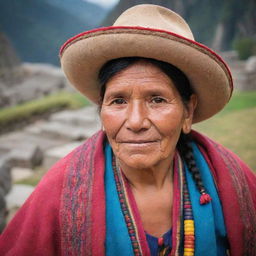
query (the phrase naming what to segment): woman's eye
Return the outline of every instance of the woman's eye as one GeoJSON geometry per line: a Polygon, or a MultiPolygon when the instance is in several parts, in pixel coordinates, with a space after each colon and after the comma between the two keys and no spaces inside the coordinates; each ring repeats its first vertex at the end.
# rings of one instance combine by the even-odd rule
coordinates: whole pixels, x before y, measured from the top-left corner
{"type": "Polygon", "coordinates": [[[164,98],[160,97],[153,97],[151,100],[152,103],[157,103],[157,104],[166,102],[166,100],[164,98]]]}
{"type": "Polygon", "coordinates": [[[121,105],[121,104],[125,104],[127,102],[122,98],[118,98],[114,100],[110,103],[112,104],[121,105]]]}

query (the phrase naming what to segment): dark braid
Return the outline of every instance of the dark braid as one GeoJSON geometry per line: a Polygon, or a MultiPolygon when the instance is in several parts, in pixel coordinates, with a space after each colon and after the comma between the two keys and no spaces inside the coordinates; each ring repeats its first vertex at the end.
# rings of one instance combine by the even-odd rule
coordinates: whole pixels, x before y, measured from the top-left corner
{"type": "MultiPolygon", "coordinates": [[[[176,67],[168,63],[160,61],[153,59],[138,57],[124,57],[126,58],[113,59],[106,63],[101,69],[99,73],[99,82],[101,86],[100,95],[100,103],[99,101],[100,108],[103,101],[104,96],[107,82],[115,75],[130,66],[142,60],[146,61],[156,66],[172,80],[182,99],[184,106],[187,107],[187,103],[189,102],[190,98],[193,93],[193,89],[191,88],[190,83],[188,79],[184,73],[176,67]]],[[[194,180],[199,191],[204,197],[199,200],[203,204],[209,202],[210,198],[206,193],[201,177],[199,169],[196,165],[191,144],[191,138],[189,134],[185,134],[181,133],[177,146],[179,152],[182,158],[186,163],[190,172],[191,172],[194,180]]]]}
{"type": "Polygon", "coordinates": [[[192,175],[198,189],[201,194],[206,192],[201,177],[199,168],[196,166],[196,162],[194,158],[193,151],[191,144],[192,141],[191,136],[192,135],[188,134],[181,133],[177,146],[179,152],[182,158],[186,163],[188,167],[188,168],[192,175]]]}

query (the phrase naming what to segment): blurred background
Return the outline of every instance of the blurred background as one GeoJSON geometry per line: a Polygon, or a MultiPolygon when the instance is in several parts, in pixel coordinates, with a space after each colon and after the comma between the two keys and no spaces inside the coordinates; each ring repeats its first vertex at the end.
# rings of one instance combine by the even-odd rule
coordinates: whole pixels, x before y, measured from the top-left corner
{"type": "Polygon", "coordinates": [[[229,65],[234,77],[235,91],[232,99],[225,109],[213,118],[200,124],[196,124],[193,128],[200,131],[224,145],[236,153],[255,171],[256,167],[256,117],[256,0],[161,0],[149,1],[127,0],[0,0],[0,231],[9,220],[31,192],[49,167],[100,128],[96,106],[91,106],[89,102],[71,88],[66,80],[59,66],[58,52],[61,45],[69,38],[81,32],[98,27],[111,25],[121,12],[134,5],[144,3],[158,4],[169,8],[180,14],[190,25],[197,41],[202,43],[218,52],[229,65]]]}

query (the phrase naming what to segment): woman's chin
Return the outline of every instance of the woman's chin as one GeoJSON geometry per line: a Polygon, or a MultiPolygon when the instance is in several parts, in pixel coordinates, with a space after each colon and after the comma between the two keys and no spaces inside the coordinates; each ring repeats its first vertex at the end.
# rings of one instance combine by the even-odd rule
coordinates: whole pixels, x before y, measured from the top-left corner
{"type": "Polygon", "coordinates": [[[156,165],[161,161],[159,156],[157,158],[155,153],[154,156],[150,155],[140,154],[133,154],[135,155],[125,156],[120,156],[120,158],[119,159],[121,163],[130,168],[140,170],[145,169],[149,169],[156,165]]]}

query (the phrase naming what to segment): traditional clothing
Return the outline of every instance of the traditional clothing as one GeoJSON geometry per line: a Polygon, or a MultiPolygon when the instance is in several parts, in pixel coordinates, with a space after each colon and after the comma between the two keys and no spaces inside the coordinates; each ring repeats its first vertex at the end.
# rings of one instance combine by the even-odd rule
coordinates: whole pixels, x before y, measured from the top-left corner
{"type": "MultiPolygon", "coordinates": [[[[111,148],[106,142],[104,132],[99,132],[57,163],[45,176],[1,236],[0,243],[0,255],[96,255],[151,255],[140,217],[128,182],[124,176],[113,164],[113,157],[111,148]]],[[[177,152],[174,161],[174,194],[173,213],[172,246],[171,255],[226,255],[226,249],[232,256],[251,255],[256,255],[256,177],[242,161],[232,153],[218,144],[196,132],[192,132],[193,138],[193,152],[205,185],[213,200],[208,205],[200,205],[199,200],[200,195],[186,166],[182,167],[182,162],[177,152]],[[192,207],[192,212],[183,210],[192,207]],[[195,239],[193,246],[193,235],[195,239]]]]}

